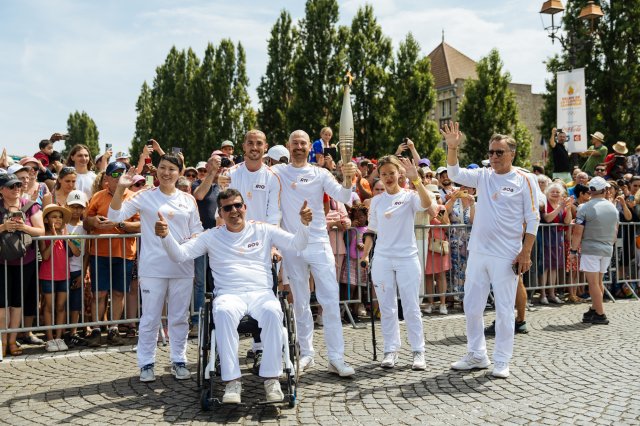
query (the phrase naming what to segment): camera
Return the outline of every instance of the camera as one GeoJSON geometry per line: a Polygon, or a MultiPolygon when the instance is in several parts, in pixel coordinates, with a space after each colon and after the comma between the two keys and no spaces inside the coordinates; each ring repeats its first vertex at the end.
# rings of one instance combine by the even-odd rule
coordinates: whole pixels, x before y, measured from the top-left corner
{"type": "Polygon", "coordinates": [[[227,168],[232,166],[232,161],[228,158],[223,156],[221,159],[221,167],[227,168]]]}

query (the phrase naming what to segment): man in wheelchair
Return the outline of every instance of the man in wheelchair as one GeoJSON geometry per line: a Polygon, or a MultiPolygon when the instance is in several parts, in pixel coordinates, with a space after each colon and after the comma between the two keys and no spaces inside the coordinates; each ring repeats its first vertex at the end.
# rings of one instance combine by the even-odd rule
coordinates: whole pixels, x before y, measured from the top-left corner
{"type": "Polygon", "coordinates": [[[264,384],[267,402],[283,401],[284,396],[278,379],[282,371],[282,357],[283,345],[282,332],[283,314],[280,303],[274,294],[271,271],[271,247],[301,251],[306,248],[308,240],[308,225],[312,219],[312,212],[305,201],[299,213],[302,225],[294,235],[273,225],[259,222],[245,221],[246,207],[240,191],[228,188],[217,196],[218,213],[224,219],[225,225],[205,231],[196,238],[179,245],[169,232],[170,219],[161,218],[156,224],[156,234],[162,238],[162,244],[173,261],[182,262],[208,254],[215,284],[212,309],[216,332],[216,342],[220,358],[221,376],[226,385],[222,403],[240,403],[241,384],[240,380],[241,374],[238,355],[239,338],[237,328],[240,321],[246,314],[256,319],[262,331],[263,355],[258,376],[265,378],[264,384]]]}

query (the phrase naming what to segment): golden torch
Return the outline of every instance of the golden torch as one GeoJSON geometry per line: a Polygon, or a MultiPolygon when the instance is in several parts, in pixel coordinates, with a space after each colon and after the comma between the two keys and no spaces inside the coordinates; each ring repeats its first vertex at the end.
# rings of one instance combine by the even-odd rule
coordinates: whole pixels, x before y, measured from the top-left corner
{"type": "Polygon", "coordinates": [[[346,76],[347,77],[347,81],[344,87],[343,101],[340,120],[339,141],[338,146],[342,163],[342,164],[346,164],[350,162],[353,156],[354,130],[353,117],[350,99],[350,87],[353,77],[349,71],[346,76]]]}

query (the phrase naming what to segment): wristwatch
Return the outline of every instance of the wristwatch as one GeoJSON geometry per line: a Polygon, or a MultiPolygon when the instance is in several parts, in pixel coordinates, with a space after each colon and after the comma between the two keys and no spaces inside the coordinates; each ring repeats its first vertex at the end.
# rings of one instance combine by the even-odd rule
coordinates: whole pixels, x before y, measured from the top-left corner
{"type": "Polygon", "coordinates": [[[115,226],[120,230],[124,230],[125,226],[125,223],[124,222],[120,222],[115,226]]]}

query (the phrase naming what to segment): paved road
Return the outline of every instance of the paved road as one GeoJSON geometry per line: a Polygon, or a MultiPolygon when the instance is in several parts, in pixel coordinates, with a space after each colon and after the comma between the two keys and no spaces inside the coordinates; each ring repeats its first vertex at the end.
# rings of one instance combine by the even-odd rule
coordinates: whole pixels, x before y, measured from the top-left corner
{"type": "MultiPolygon", "coordinates": [[[[529,334],[517,336],[511,377],[507,380],[493,379],[486,370],[473,372],[451,372],[447,366],[465,352],[464,318],[460,315],[425,317],[428,369],[423,372],[410,371],[410,353],[406,345],[396,370],[381,370],[371,357],[370,330],[344,329],[348,355],[357,372],[355,379],[340,379],[325,372],[327,359],[318,355],[316,368],[303,376],[299,404],[295,409],[273,406],[255,406],[251,400],[263,397],[263,390],[255,378],[246,377],[243,398],[246,405],[226,407],[210,414],[200,410],[195,380],[176,382],[169,372],[167,348],[160,348],[156,370],[158,380],[151,384],[138,383],[134,354],[129,347],[93,349],[53,355],[40,352],[16,358],[7,358],[0,366],[0,424],[47,424],[62,423],[85,424],[138,424],[227,422],[245,424],[269,423],[286,424],[346,424],[350,425],[399,424],[640,424],[640,302],[620,302],[605,305],[612,324],[605,326],[587,326],[578,322],[586,306],[567,306],[548,308],[528,313],[529,334]]],[[[196,348],[192,340],[188,355],[195,360],[196,348]]],[[[322,343],[321,331],[316,331],[316,344],[322,343]]],[[[491,320],[494,313],[488,313],[485,320],[491,320]]]]}

